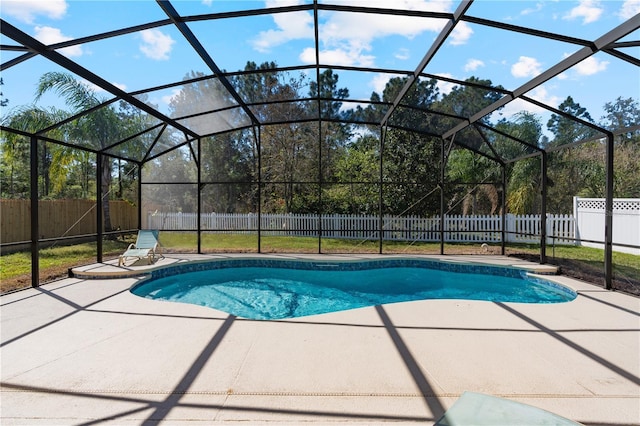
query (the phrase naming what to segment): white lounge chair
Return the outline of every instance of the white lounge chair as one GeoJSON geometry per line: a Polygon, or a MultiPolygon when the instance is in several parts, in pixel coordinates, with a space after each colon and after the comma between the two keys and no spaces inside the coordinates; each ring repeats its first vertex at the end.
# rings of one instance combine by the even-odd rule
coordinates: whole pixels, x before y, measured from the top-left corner
{"type": "Polygon", "coordinates": [[[126,251],[121,255],[119,257],[119,266],[125,265],[128,258],[135,258],[139,260],[147,257],[148,264],[151,264],[157,255],[161,257],[161,247],[158,239],[159,233],[157,230],[139,230],[135,244],[130,244],[126,251]]]}
{"type": "Polygon", "coordinates": [[[465,391],[462,395],[433,426],[466,426],[470,425],[479,426],[483,425],[500,426],[526,425],[531,426],[553,425],[560,426],[581,426],[581,424],[542,409],[529,405],[506,399],[480,393],[465,391]]]}

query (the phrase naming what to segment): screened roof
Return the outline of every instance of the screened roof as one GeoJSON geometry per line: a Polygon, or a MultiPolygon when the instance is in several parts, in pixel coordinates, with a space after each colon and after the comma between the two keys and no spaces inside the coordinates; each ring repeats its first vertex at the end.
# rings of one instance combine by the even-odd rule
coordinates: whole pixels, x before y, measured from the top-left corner
{"type": "MultiPolygon", "coordinates": [[[[583,2],[405,1],[160,1],[129,2],[97,1],[72,2],[67,13],[89,11],[87,21],[68,28],[63,26],[73,18],[57,20],[57,38],[45,37],[45,26],[37,26],[37,18],[24,19],[13,10],[19,2],[3,1],[2,24],[2,71],[5,93],[11,99],[10,89],[31,94],[42,72],[66,71],[96,90],[104,102],[51,126],[40,128],[37,135],[135,162],[142,162],[188,143],[194,151],[197,139],[239,129],[254,130],[264,125],[297,121],[345,121],[382,127],[402,126],[395,119],[400,112],[417,109],[409,94],[414,84],[435,80],[441,93],[461,88],[497,99],[490,105],[474,109],[472,104],[455,113],[422,106],[410,130],[451,140],[458,145],[500,161],[490,142],[498,134],[508,137],[521,149],[514,150],[514,157],[539,147],[538,142],[521,140],[515,135],[504,135],[492,126],[501,118],[520,110],[567,117],[603,136],[606,130],[557,109],[566,94],[588,103],[591,91],[608,92],[610,102],[618,96],[640,97],[640,15],[635,2],[604,2],[616,9],[597,25],[590,25],[589,4],[583,2]],[[101,112],[116,104],[140,115],[144,130],[123,130],[116,141],[93,141],[66,139],[75,118],[101,112]],[[238,86],[239,77],[255,77],[256,85],[267,72],[287,81],[306,77],[306,90],[257,96],[238,86]],[[308,89],[319,86],[320,75],[329,69],[339,76],[338,86],[349,89],[341,97],[308,89]],[[382,95],[382,83],[393,77],[406,77],[402,89],[390,99],[372,98],[372,91],[382,95]],[[595,75],[559,95],[549,96],[547,87],[565,87],[578,75],[588,75],[595,75]],[[286,114],[265,105],[300,104],[299,114],[286,114]],[[375,114],[349,113],[375,104],[375,114]],[[491,79],[490,87],[467,80],[472,77],[491,79]],[[339,114],[328,106],[336,99],[342,104],[339,114]],[[250,70],[246,66],[249,61],[259,65],[250,70]],[[505,10],[516,7],[517,16],[505,10]]],[[[60,100],[40,98],[39,103],[60,105],[60,100]]]]}

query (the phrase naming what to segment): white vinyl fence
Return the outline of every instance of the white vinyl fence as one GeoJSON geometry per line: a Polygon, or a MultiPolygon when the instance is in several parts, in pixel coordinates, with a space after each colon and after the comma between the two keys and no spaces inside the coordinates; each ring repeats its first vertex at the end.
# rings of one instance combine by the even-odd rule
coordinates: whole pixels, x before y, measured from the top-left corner
{"type": "MultiPolygon", "coordinates": [[[[378,216],[352,215],[325,215],[321,216],[301,214],[262,214],[260,218],[261,222],[259,227],[257,214],[202,213],[201,218],[201,230],[228,233],[255,233],[260,228],[263,235],[280,236],[317,236],[320,227],[323,237],[329,238],[374,240],[379,238],[380,222],[378,216]]],[[[501,242],[502,221],[500,216],[446,216],[444,222],[445,242],[501,242]]],[[[421,242],[440,242],[440,217],[427,218],[411,216],[402,217],[385,216],[383,220],[383,239],[387,240],[421,242]]],[[[528,243],[540,243],[540,215],[527,215],[517,216],[508,214],[505,219],[507,235],[507,242],[528,243]]],[[[197,213],[168,213],[156,212],[148,214],[147,224],[150,229],[167,230],[197,230],[197,213]]],[[[569,215],[547,215],[547,242],[558,244],[574,244],[574,218],[569,215]]]]}
{"type": "MultiPolygon", "coordinates": [[[[613,250],[627,253],[640,255],[640,207],[640,199],[619,199],[613,198],[612,219],[613,223],[612,230],[613,250]]],[[[574,215],[576,219],[576,239],[580,240],[579,244],[590,247],[603,248],[606,212],[605,207],[605,199],[583,198],[574,197],[574,215]]]]}

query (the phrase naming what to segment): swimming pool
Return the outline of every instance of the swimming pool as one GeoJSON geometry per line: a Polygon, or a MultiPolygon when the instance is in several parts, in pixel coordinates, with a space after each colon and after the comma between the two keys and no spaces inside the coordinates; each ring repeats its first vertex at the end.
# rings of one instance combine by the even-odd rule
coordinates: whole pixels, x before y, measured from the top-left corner
{"type": "Polygon", "coordinates": [[[515,268],[414,259],[395,259],[333,262],[323,261],[299,261],[268,259],[233,259],[186,264],[153,271],[150,278],[132,288],[132,293],[145,298],[195,304],[210,307],[241,317],[252,319],[284,319],[398,302],[431,299],[458,299],[529,303],[559,303],[573,300],[577,296],[573,290],[546,280],[529,277],[525,271],[515,268]]]}

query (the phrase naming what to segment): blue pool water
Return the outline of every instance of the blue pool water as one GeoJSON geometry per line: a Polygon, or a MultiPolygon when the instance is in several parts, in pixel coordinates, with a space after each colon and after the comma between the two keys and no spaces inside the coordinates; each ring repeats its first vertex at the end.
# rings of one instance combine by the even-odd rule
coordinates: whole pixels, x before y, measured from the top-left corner
{"type": "Polygon", "coordinates": [[[265,260],[235,260],[202,263],[157,271],[154,276],[133,288],[131,292],[142,297],[207,306],[241,317],[253,319],[278,319],[298,317],[389,303],[428,299],[459,299],[530,303],[554,303],[572,301],[577,295],[568,288],[542,280],[525,278],[522,272],[514,269],[416,260],[399,261],[372,261],[335,263],[265,260]]]}

